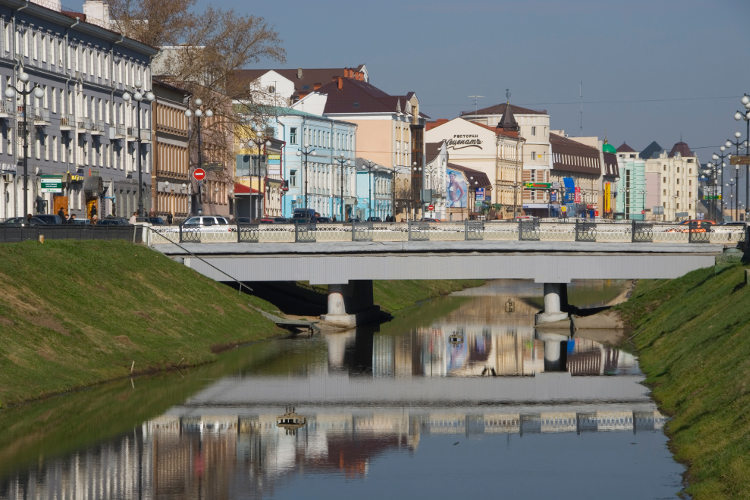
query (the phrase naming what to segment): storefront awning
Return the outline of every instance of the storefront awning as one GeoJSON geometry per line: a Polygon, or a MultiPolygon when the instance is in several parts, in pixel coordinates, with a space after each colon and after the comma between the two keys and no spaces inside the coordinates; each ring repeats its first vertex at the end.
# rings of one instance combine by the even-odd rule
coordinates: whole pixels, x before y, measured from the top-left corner
{"type": "Polygon", "coordinates": [[[248,186],[243,184],[238,183],[234,183],[234,191],[235,195],[244,195],[259,194],[259,191],[248,186]]]}

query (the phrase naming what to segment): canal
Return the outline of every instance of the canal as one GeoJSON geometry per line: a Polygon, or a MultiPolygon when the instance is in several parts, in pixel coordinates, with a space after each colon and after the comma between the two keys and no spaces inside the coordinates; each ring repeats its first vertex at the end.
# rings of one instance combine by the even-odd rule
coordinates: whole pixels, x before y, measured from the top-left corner
{"type": "MultiPolygon", "coordinates": [[[[390,322],[356,330],[290,338],[235,349],[210,366],[116,383],[0,412],[0,499],[191,499],[406,498],[418,495],[439,499],[476,497],[533,498],[678,498],[684,469],[672,458],[662,429],[666,421],[639,382],[643,379],[634,356],[586,338],[585,331],[535,330],[532,318],[541,305],[541,286],[519,281],[500,281],[418,305],[390,322]]],[[[623,291],[624,283],[596,282],[570,286],[570,302],[579,307],[599,307],[623,291]]]]}

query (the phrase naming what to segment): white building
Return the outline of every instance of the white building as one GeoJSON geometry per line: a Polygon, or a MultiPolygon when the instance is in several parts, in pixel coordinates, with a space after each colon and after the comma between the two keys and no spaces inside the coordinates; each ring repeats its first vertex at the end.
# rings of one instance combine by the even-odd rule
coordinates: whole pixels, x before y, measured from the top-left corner
{"type": "Polygon", "coordinates": [[[649,186],[657,185],[659,189],[654,201],[662,207],[664,220],[680,220],[690,218],[696,218],[696,206],[698,201],[699,185],[698,181],[700,166],[698,158],[685,142],[680,141],[675,144],[669,153],[664,150],[645,160],[645,170],[647,178],[655,178],[655,182],[649,182],[649,186]]]}

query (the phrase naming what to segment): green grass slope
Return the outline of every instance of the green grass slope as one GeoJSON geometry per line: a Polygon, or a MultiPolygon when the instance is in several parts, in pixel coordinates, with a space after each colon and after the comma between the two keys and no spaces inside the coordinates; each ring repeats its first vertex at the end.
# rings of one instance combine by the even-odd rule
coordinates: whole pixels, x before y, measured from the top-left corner
{"type": "Polygon", "coordinates": [[[688,465],[688,493],[695,499],[750,499],[750,398],[748,390],[750,375],[750,284],[745,284],[745,267],[737,263],[695,271],[677,280],[639,282],[631,299],[618,308],[633,329],[632,341],[639,353],[641,366],[661,408],[673,417],[667,428],[675,458],[688,465]]]}
{"type": "Polygon", "coordinates": [[[216,352],[229,345],[266,338],[280,333],[276,326],[253,310],[248,304],[268,308],[268,304],[208,279],[148,248],[122,241],[59,241],[0,244],[0,282],[2,286],[0,305],[0,406],[129,375],[178,366],[198,364],[214,360],[216,352]]]}

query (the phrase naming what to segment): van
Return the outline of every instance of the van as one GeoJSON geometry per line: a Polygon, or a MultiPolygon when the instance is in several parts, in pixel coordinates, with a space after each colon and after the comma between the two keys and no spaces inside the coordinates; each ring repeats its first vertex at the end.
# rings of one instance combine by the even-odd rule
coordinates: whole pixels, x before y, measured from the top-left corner
{"type": "Polygon", "coordinates": [[[294,223],[312,223],[316,222],[316,214],[314,209],[308,209],[298,208],[294,210],[292,219],[294,223]]]}

